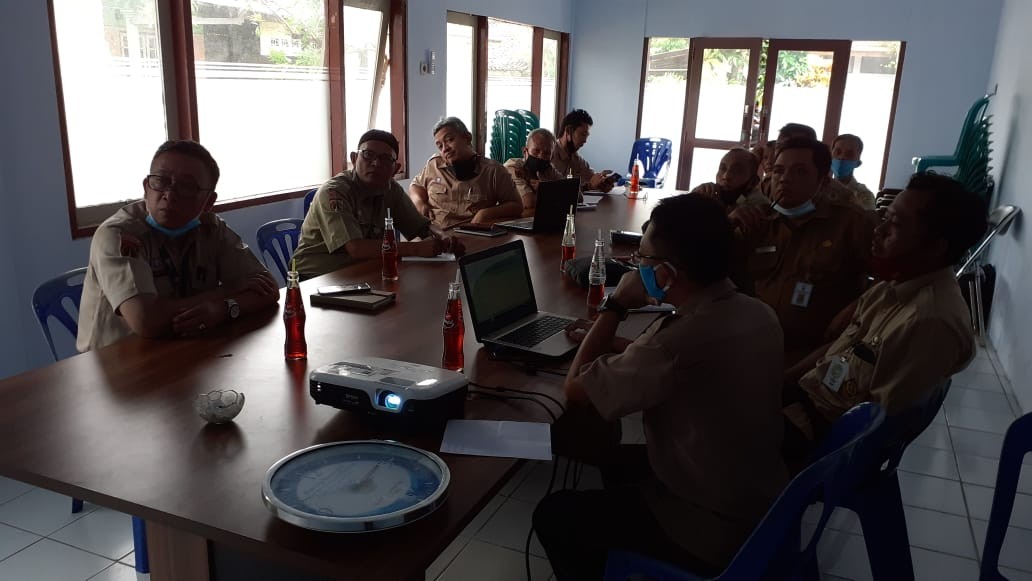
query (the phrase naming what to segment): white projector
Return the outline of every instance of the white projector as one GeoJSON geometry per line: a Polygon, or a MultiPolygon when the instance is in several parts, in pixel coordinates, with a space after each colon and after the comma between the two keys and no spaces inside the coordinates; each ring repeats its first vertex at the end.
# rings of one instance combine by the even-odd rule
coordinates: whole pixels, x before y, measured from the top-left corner
{"type": "Polygon", "coordinates": [[[310,373],[310,396],[319,404],[376,415],[387,415],[423,421],[462,417],[469,379],[460,373],[426,365],[373,357],[357,357],[352,359],[323,366],[310,373]]]}

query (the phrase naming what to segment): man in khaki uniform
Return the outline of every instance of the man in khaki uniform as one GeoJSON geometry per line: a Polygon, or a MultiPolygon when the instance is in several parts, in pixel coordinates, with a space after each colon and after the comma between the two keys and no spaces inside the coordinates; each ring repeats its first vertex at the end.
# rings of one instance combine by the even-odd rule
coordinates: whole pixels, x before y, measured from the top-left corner
{"type": "Polygon", "coordinates": [[[561,122],[557,145],[552,154],[552,165],[559,174],[564,177],[576,177],[580,179],[582,191],[598,191],[607,192],[611,190],[620,176],[616,173],[610,172],[595,172],[584,158],[580,156],[578,152],[586,143],[590,134],[590,130],[593,125],[593,120],[587,112],[581,109],[576,109],[565,116],[561,122]]]}
{"type": "Polygon", "coordinates": [[[396,230],[409,239],[422,238],[418,241],[399,242],[399,255],[433,257],[449,250],[461,254],[464,249],[461,242],[446,236],[417,210],[402,188],[392,179],[398,169],[398,142],[390,132],[375,129],[366,132],[360,139],[357,151],[350,154],[353,169],[340,172],[319,188],[302,226],[301,238],[293,256],[299,273],[305,278],[321,275],[358,261],[380,258],[385,219],[389,208],[396,230]]]}
{"type": "Polygon", "coordinates": [[[699,193],[712,196],[723,204],[729,213],[737,207],[743,205],[769,206],[770,202],[762,193],[759,188],[760,157],[743,148],[733,148],[724,155],[719,164],[715,182],[701,184],[694,189],[692,193],[699,193]]]}
{"type": "Polygon", "coordinates": [[[690,194],[663,199],[653,212],[636,257],[641,269],[623,276],[581,344],[566,380],[567,412],[552,429],[556,452],[563,455],[561,431],[567,430],[599,459],[605,490],[563,491],[544,498],[534,512],[533,524],[558,579],[601,579],[609,549],[631,550],[678,564],[700,574],[714,573],[726,566],[787,482],[787,470],[779,455],[783,426],[779,388],[782,363],[781,331],[772,310],[761,302],[738,292],[727,278],[728,256],[733,236],[723,208],[707,196],[690,194]],[[647,444],[609,447],[573,423],[565,423],[566,416],[588,407],[608,422],[642,410],[647,444]],[[657,321],[622,350],[614,345],[616,329],[628,310],[657,301],[677,304],[677,314],[657,321]]]}
{"type": "Polygon", "coordinates": [[[143,180],[144,200],[127,205],[99,226],[92,240],[80,308],[77,347],[80,352],[103,347],[133,334],[149,337],[194,335],[248,313],[271,307],[279,298],[276,282],[236,233],[211,211],[216,199],[215,187],[220,173],[217,165],[203,145],[189,141],[168,141],[159,147],[152,160],[149,174],[143,180]]]}
{"type": "Polygon", "coordinates": [[[849,189],[852,194],[852,201],[865,210],[875,211],[875,195],[863,184],[857,181],[853,175],[853,171],[862,164],[860,157],[863,150],[863,142],[858,136],[851,134],[842,134],[835,138],[832,145],[832,173],[834,180],[849,189]]]}
{"type": "Polygon", "coordinates": [[[478,224],[519,217],[523,209],[520,197],[510,176],[504,167],[496,161],[477,155],[472,146],[472,135],[459,118],[447,117],[438,122],[434,129],[435,144],[439,152],[428,160],[427,164],[413,179],[409,189],[409,195],[419,212],[430,219],[440,227],[446,229],[468,222],[478,224]]]}
{"type": "MultiPolygon", "coordinates": [[[[780,129],[774,148],[767,152],[771,159],[770,165],[773,166],[773,159],[777,156],[777,151],[783,144],[792,139],[799,138],[804,138],[818,141],[816,131],[808,125],[797,123],[788,123],[780,129]]],[[[828,179],[823,181],[818,190],[817,194],[826,199],[841,201],[853,201],[854,197],[852,190],[835,180],[828,179]]],[[[777,202],[774,191],[774,184],[772,172],[768,172],[760,182],[761,193],[773,202],[777,202]]]]}
{"type": "Polygon", "coordinates": [[[779,149],[773,167],[772,179],[775,203],[769,208],[742,206],[732,212],[731,219],[742,230],[736,272],[744,269],[750,279],[739,283],[751,287],[755,295],[774,309],[784,330],[787,362],[792,365],[823,342],[823,335],[832,319],[863,292],[874,226],[867,215],[852,203],[828,198],[817,193],[828,179],[830,152],[823,143],[805,137],[786,141],[779,149]]]}
{"type": "Polygon", "coordinates": [[[555,146],[555,138],[548,129],[541,128],[531,131],[528,136],[526,145],[523,149],[524,158],[513,158],[506,161],[504,165],[509,172],[520,195],[525,210],[535,208],[537,204],[538,189],[540,182],[559,180],[564,177],[551,166],[552,152],[555,146]]]}
{"type": "Polygon", "coordinates": [[[933,388],[966,366],[975,353],[969,312],[953,273],[952,265],[983,236],[986,229],[985,204],[950,177],[921,173],[914,175],[903,192],[895,199],[875,232],[872,250],[875,273],[881,281],[861,296],[848,326],[834,341],[823,346],[786,373],[786,401],[793,402],[783,411],[788,419],[785,452],[792,465],[802,462],[838,416],[859,402],[877,401],[891,417],[922,401],[933,388]],[[798,388],[790,385],[798,379],[798,388]]]}

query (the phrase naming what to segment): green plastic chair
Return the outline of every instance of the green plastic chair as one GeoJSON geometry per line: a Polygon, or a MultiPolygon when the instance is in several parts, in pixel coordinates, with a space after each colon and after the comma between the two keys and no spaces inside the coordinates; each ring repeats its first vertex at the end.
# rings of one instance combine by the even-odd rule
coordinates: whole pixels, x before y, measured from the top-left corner
{"type": "Polygon", "coordinates": [[[934,167],[957,167],[964,155],[977,139],[979,126],[985,122],[988,128],[988,120],[986,116],[986,112],[991,96],[986,95],[975,102],[967,113],[955,151],[952,155],[942,156],[922,156],[913,158],[915,172],[922,172],[934,167]]]}
{"type": "Polygon", "coordinates": [[[491,135],[490,157],[501,164],[512,157],[522,157],[522,149],[525,144],[528,131],[523,115],[516,111],[503,109],[495,112],[491,135]]]}

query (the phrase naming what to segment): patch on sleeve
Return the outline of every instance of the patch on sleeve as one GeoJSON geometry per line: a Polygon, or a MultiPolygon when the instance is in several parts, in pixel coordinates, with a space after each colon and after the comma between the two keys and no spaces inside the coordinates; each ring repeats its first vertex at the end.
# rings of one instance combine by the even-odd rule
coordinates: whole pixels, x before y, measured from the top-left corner
{"type": "Polygon", "coordinates": [[[137,257],[142,247],[142,242],[136,237],[130,234],[122,233],[120,236],[120,255],[124,257],[137,257]]]}
{"type": "Polygon", "coordinates": [[[327,203],[330,211],[339,213],[343,211],[344,207],[344,200],[342,194],[341,194],[335,190],[327,190],[327,203]]]}

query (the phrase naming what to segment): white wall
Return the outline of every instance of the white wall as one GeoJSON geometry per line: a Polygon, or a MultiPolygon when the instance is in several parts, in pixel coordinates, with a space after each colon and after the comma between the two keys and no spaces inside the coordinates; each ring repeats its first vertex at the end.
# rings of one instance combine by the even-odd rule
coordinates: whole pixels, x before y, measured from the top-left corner
{"type": "Polygon", "coordinates": [[[698,0],[578,0],[572,54],[576,70],[572,84],[571,107],[587,108],[596,121],[592,137],[583,154],[597,168],[625,168],[635,129],[642,54],[642,25],[645,36],[806,38],[908,41],[888,168],[886,186],[902,185],[911,171],[910,160],[915,154],[948,154],[955,145],[963,116],[970,104],[985,92],[1003,0],[956,1],[926,0],[868,0],[864,2],[828,2],[824,0],[724,0],[717,2],[698,0]],[[599,86],[597,79],[606,79],[605,89],[599,86]],[[633,106],[624,89],[634,94],[633,106]]]}
{"type": "MultiPolygon", "coordinates": [[[[1032,156],[1032,63],[1027,56],[1027,23],[1032,22],[1032,5],[1024,0],[1006,0],[1003,9],[998,43],[989,86],[998,83],[998,92],[991,102],[990,111],[993,115],[993,172],[997,185],[997,199],[994,204],[1012,204],[1022,208],[1024,212],[1032,212],[1032,166],[1028,163],[1032,156]]],[[[1006,235],[995,240],[990,251],[990,260],[997,268],[996,291],[990,323],[990,337],[1023,411],[1032,410],[1032,387],[1028,380],[1032,373],[1032,360],[1027,353],[1032,341],[1032,311],[1028,307],[1028,298],[1032,293],[1032,255],[1029,251],[1032,245],[1026,225],[1027,215],[1020,216],[1006,235]]]]}

